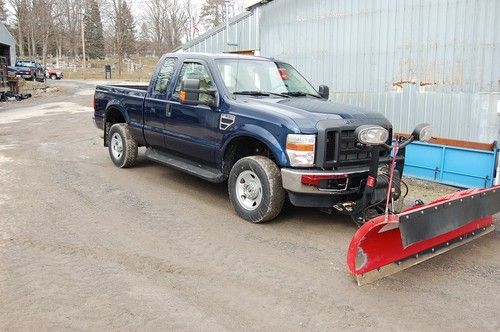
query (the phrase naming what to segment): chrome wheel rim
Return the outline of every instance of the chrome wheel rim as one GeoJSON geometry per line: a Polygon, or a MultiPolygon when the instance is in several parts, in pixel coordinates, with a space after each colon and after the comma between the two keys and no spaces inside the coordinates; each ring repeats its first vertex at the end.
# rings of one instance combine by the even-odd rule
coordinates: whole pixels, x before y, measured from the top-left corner
{"type": "Polygon", "coordinates": [[[256,174],[252,171],[247,170],[240,173],[237,178],[236,185],[236,193],[239,204],[245,209],[250,211],[254,210],[258,208],[262,200],[263,195],[262,190],[262,185],[260,180],[256,174]]]}
{"type": "Polygon", "coordinates": [[[123,141],[121,137],[118,133],[114,133],[112,136],[111,143],[111,148],[113,157],[117,160],[120,159],[123,153],[123,141]]]}

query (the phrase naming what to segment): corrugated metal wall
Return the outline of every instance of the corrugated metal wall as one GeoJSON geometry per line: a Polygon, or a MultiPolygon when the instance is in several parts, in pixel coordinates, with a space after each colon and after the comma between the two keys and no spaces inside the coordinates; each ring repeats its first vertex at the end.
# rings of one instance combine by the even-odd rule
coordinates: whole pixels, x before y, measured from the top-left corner
{"type": "Polygon", "coordinates": [[[229,31],[229,44],[238,44],[235,46],[227,45],[227,38],[225,26],[220,26],[206,34],[192,41],[182,49],[191,52],[197,52],[212,53],[233,51],[242,50],[254,50],[258,49],[258,42],[259,35],[257,34],[258,28],[258,17],[257,12],[251,11],[253,12],[245,12],[230,20],[229,31]]]}
{"type": "MultiPolygon", "coordinates": [[[[497,114],[500,97],[500,0],[276,0],[257,8],[258,12],[240,19],[238,23],[251,28],[238,31],[239,49],[260,49],[260,55],[279,58],[295,65],[315,86],[326,84],[330,86],[331,99],[342,103],[353,104],[379,111],[389,118],[397,131],[408,132],[419,122],[428,122],[433,125],[436,136],[484,142],[500,141],[500,118],[497,114]],[[253,33],[251,38],[244,37],[245,33],[253,33]],[[260,29],[260,38],[254,36],[260,29]],[[249,38],[255,42],[245,43],[249,38]],[[249,20],[253,23],[242,23],[249,20]]],[[[187,50],[217,52],[228,51],[221,36],[222,46],[199,48],[191,47],[187,50]]],[[[200,40],[197,45],[207,44],[214,46],[211,35],[206,41],[200,40]]],[[[222,29],[216,34],[224,34],[222,29]]]]}

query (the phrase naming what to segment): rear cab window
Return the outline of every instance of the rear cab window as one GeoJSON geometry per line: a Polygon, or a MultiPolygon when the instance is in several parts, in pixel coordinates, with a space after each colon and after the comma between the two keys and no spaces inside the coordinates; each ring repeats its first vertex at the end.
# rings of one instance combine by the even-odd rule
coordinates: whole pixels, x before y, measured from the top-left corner
{"type": "Polygon", "coordinates": [[[177,60],[176,58],[167,58],[160,69],[158,73],[153,91],[153,95],[158,96],[166,96],[168,88],[172,79],[173,73],[174,73],[177,60]]]}

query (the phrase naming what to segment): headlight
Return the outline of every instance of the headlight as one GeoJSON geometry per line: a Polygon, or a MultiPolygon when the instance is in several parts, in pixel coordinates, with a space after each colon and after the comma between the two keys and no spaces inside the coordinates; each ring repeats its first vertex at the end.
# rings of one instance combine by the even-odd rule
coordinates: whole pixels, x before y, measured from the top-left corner
{"type": "Polygon", "coordinates": [[[417,141],[421,141],[425,142],[429,141],[432,137],[432,128],[429,124],[425,123],[424,123],[417,125],[412,134],[412,135],[417,141]]]}
{"type": "Polygon", "coordinates": [[[359,142],[365,145],[381,145],[387,142],[389,134],[386,129],[379,126],[373,125],[365,125],[357,127],[354,133],[359,142]]]}
{"type": "Polygon", "coordinates": [[[310,167],[314,165],[316,135],[289,134],[287,137],[286,150],[291,166],[298,167],[310,167]]]}

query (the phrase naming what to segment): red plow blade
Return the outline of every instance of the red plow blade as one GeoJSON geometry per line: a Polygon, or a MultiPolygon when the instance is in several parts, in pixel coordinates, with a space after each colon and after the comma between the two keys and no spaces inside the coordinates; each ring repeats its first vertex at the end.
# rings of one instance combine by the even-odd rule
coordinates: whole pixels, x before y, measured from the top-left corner
{"type": "Polygon", "coordinates": [[[356,278],[359,285],[367,284],[417,264],[484,235],[494,230],[492,215],[500,211],[500,186],[484,189],[474,189],[462,191],[442,197],[431,203],[421,206],[412,207],[398,214],[386,216],[382,215],[368,221],[359,228],[352,239],[348,250],[347,263],[349,270],[356,278]]]}

